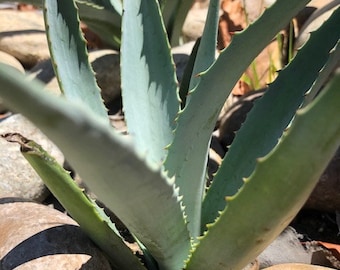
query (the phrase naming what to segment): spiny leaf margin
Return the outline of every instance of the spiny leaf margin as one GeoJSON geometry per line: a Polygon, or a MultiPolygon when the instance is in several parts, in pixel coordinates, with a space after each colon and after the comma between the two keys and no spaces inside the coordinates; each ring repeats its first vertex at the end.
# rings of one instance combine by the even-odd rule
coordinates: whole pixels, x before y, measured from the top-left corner
{"type": "Polygon", "coordinates": [[[295,114],[296,111],[303,101],[304,95],[312,86],[329,57],[330,52],[338,42],[340,35],[340,7],[319,29],[312,33],[308,41],[298,52],[294,59],[279,74],[276,80],[271,84],[263,97],[255,102],[254,106],[248,115],[240,130],[236,134],[236,136],[227,153],[204,199],[202,207],[202,231],[205,231],[205,224],[211,223],[216,217],[219,211],[223,210],[225,203],[223,197],[234,195],[243,183],[242,179],[249,176],[255,167],[256,162],[256,158],[266,155],[277,143],[283,132],[295,114]],[[304,68],[308,66],[308,71],[304,68]]]}
{"type": "Polygon", "coordinates": [[[100,89],[97,84],[92,67],[89,63],[88,58],[85,41],[81,33],[78,15],[78,11],[74,1],[72,0],[66,2],[51,0],[44,0],[43,5],[43,9],[46,31],[52,62],[58,81],[61,90],[66,98],[84,104],[101,118],[105,119],[109,123],[107,112],[100,94],[100,89]]]}
{"type": "Polygon", "coordinates": [[[284,28],[291,18],[309,2],[309,0],[293,1],[295,0],[278,0],[262,14],[262,16],[245,30],[239,34],[235,34],[231,43],[219,56],[209,69],[205,72],[201,73],[199,84],[191,93],[190,102],[190,106],[186,106],[178,115],[177,124],[174,134],[174,140],[168,148],[169,150],[164,165],[170,176],[176,175],[176,183],[180,188],[180,192],[183,196],[189,223],[191,227],[191,231],[194,237],[200,234],[201,205],[203,196],[208,151],[211,135],[222,107],[231,90],[244,71],[253,60],[277,33],[284,28]],[[238,60],[242,54],[242,61],[238,60]],[[276,19],[280,16],[280,20],[276,19]],[[251,48],[248,44],[252,44],[251,48]]]}
{"type": "Polygon", "coordinates": [[[162,164],[166,154],[165,147],[172,141],[173,137],[174,122],[180,106],[179,101],[176,76],[172,57],[170,53],[170,49],[157,0],[144,1],[142,0],[127,0],[123,2],[124,8],[122,31],[121,63],[122,81],[122,88],[123,106],[129,132],[134,140],[137,147],[143,152],[147,153],[147,158],[158,164],[162,164]]]}
{"type": "Polygon", "coordinates": [[[261,251],[276,238],[295,216],[307,199],[318,181],[321,175],[338,148],[340,143],[340,119],[332,116],[340,114],[340,74],[338,73],[321,95],[310,105],[298,111],[296,117],[291,126],[285,133],[279,144],[265,157],[258,159],[258,164],[253,174],[245,180],[245,184],[235,196],[226,198],[228,204],[214,224],[208,224],[208,230],[200,240],[188,261],[187,270],[196,269],[241,269],[258,256],[261,251]],[[209,252],[209,261],[205,258],[209,252]],[[333,123],[328,123],[331,118],[333,123]]]}
{"type": "Polygon", "coordinates": [[[103,210],[98,206],[94,200],[89,198],[87,194],[78,186],[67,171],[37,143],[24,137],[20,134],[16,133],[1,134],[1,136],[10,142],[20,143],[20,150],[22,154],[38,174],[51,192],[75,221],[77,222],[85,233],[105,252],[109,259],[112,267],[116,269],[126,270],[133,269],[145,270],[141,263],[124,242],[122,237],[115,226],[103,210]]]}
{"type": "Polygon", "coordinates": [[[8,69],[6,65],[0,64],[0,95],[8,107],[23,114],[42,130],[63,152],[66,158],[85,183],[101,200],[108,208],[112,210],[136,237],[145,245],[163,269],[174,269],[181,268],[190,248],[190,238],[183,215],[183,209],[180,205],[180,198],[173,182],[164,173],[160,173],[160,168],[154,164],[147,163],[141,155],[136,153],[130,142],[83,106],[45,92],[42,85],[36,81],[27,82],[22,74],[8,69]]]}

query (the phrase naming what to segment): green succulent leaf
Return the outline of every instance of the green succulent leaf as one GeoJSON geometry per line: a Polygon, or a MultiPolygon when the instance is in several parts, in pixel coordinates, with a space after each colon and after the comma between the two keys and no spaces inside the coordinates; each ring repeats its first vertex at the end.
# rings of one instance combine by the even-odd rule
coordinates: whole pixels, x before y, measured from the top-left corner
{"type": "Polygon", "coordinates": [[[340,145],[340,118],[333,115],[340,115],[340,74],[338,73],[319,97],[308,106],[298,111],[294,121],[277,146],[265,157],[258,159],[256,168],[250,177],[244,180],[245,184],[235,196],[227,198],[228,203],[226,207],[220,214],[215,223],[208,225],[208,230],[201,239],[188,262],[187,269],[241,269],[258,255],[292,220],[305,202],[315,186],[324,170],[340,145]]]}
{"type": "Polygon", "coordinates": [[[338,42],[336,47],[335,48],[330,54],[328,61],[320,72],[315,82],[311,88],[308,92],[307,96],[305,98],[303,105],[304,106],[308,105],[317,95],[328,80],[335,69],[340,66],[340,42],[338,42]]]}
{"type": "Polygon", "coordinates": [[[107,10],[111,11],[120,15],[122,15],[122,1],[120,0],[77,0],[78,3],[81,3],[92,6],[98,6],[99,8],[103,8],[107,10]]]}
{"type": "Polygon", "coordinates": [[[173,61],[170,52],[169,44],[166,38],[165,31],[160,13],[158,4],[156,0],[147,1],[137,0],[126,0],[124,3],[124,10],[122,31],[123,41],[121,49],[121,60],[122,88],[123,106],[129,132],[133,138],[138,149],[147,154],[147,158],[160,165],[164,160],[166,153],[166,146],[171,143],[173,136],[173,131],[175,124],[175,118],[179,109],[179,100],[177,92],[177,84],[173,61]]]}
{"type": "Polygon", "coordinates": [[[23,155],[37,172],[53,195],[54,195],[72,217],[95,243],[105,252],[109,259],[111,264],[114,269],[124,269],[128,270],[133,269],[145,270],[138,258],[134,255],[124,242],[115,226],[101,208],[81,190],[71,177],[69,173],[51,156],[39,145],[35,141],[29,140],[17,133],[11,133],[2,135],[7,141],[19,143],[21,146],[20,150],[23,155]]]}
{"type": "Polygon", "coordinates": [[[281,29],[283,29],[292,17],[310,1],[306,0],[299,1],[289,0],[278,0],[271,7],[266,10],[260,18],[241,33],[234,35],[232,42],[220,55],[211,67],[205,72],[200,74],[200,80],[198,85],[191,93],[190,102],[190,106],[186,106],[183,111],[179,114],[174,139],[169,148],[169,152],[164,164],[170,176],[176,175],[176,183],[180,188],[180,192],[183,196],[189,223],[192,228],[194,237],[200,234],[201,205],[203,194],[207,156],[210,138],[220,111],[231,90],[244,71],[250,64],[257,55],[281,29]]]}
{"type": "Polygon", "coordinates": [[[329,53],[337,43],[340,37],[340,7],[316,32],[312,33],[308,42],[299,51],[293,60],[287,67],[280,72],[278,78],[269,87],[266,94],[259,100],[255,102],[254,107],[248,115],[246,121],[238,132],[223,161],[204,200],[202,208],[202,231],[205,225],[212,222],[224,207],[225,203],[224,198],[227,196],[233,196],[243,184],[242,178],[249,176],[254,169],[256,164],[256,158],[264,156],[276,145],[279,138],[295,114],[296,111],[303,101],[304,96],[313,84],[319,73],[329,57],[329,53]]]}
{"type": "Polygon", "coordinates": [[[143,157],[136,154],[129,141],[116,132],[85,106],[45,92],[42,85],[35,81],[27,82],[22,74],[6,68],[8,66],[0,64],[0,95],[3,99],[7,107],[23,114],[45,133],[63,152],[65,157],[86,184],[101,200],[107,207],[111,209],[137,238],[142,242],[157,261],[161,269],[177,269],[181,268],[190,248],[190,238],[183,215],[179,197],[173,181],[161,173],[161,169],[153,164],[146,163],[143,157]]]}
{"type": "Polygon", "coordinates": [[[192,0],[167,0],[164,4],[162,11],[164,19],[165,24],[170,41],[172,47],[180,45],[182,42],[182,28],[188,13],[194,1],[192,0]]]}
{"type": "Polygon", "coordinates": [[[179,4],[180,4],[180,0],[158,0],[162,14],[164,24],[167,30],[167,32],[171,32],[173,27],[174,19],[175,15],[178,10],[179,4]]]}
{"type": "Polygon", "coordinates": [[[121,43],[121,15],[117,12],[107,9],[102,9],[94,8],[93,6],[79,2],[76,2],[79,10],[79,14],[80,18],[93,32],[97,34],[102,41],[107,45],[114,49],[119,50],[121,43]]]}
{"type": "MultiPolygon", "coordinates": [[[[197,42],[192,53],[193,53],[190,60],[195,62],[194,63],[191,71],[190,69],[191,61],[188,65],[184,79],[185,80],[183,85],[181,85],[180,94],[182,98],[183,106],[189,102],[190,95],[187,97],[188,90],[192,89],[199,81],[197,74],[205,70],[214,62],[215,58],[216,47],[217,31],[219,13],[219,1],[212,0],[209,5],[209,10],[207,18],[207,22],[204,29],[203,35],[199,42],[197,42]],[[189,70],[192,74],[187,74],[189,70]],[[191,80],[188,84],[186,80],[191,80]],[[184,87],[188,87],[188,89],[184,89],[184,87]]],[[[190,201],[194,196],[196,204],[200,204],[200,198],[202,197],[203,189],[203,185],[201,185],[190,191],[191,193],[189,198],[184,197],[184,201],[189,217],[193,214],[196,217],[192,217],[193,220],[189,223],[189,228],[193,236],[195,237],[199,235],[198,226],[199,218],[197,219],[199,215],[198,213],[194,213],[192,202],[190,201]]],[[[186,194],[188,185],[176,180],[181,190],[183,189],[183,194],[186,194]]],[[[200,181],[204,183],[205,171],[197,170],[201,174],[200,181]]],[[[176,174],[176,179],[181,178],[181,175],[176,174]]],[[[206,165],[206,156],[202,156],[206,165]]],[[[199,211],[199,206],[195,211],[199,211]]],[[[185,166],[185,162],[181,165],[185,166]]],[[[203,169],[206,167],[203,164],[203,169]]],[[[166,169],[168,169],[166,162],[166,169]]]]}
{"type": "Polygon", "coordinates": [[[66,98],[71,99],[76,102],[83,103],[99,117],[105,119],[109,123],[107,112],[102,100],[100,93],[100,89],[97,84],[92,68],[89,64],[85,41],[80,31],[78,14],[74,1],[66,1],[66,2],[51,0],[44,0],[44,15],[48,41],[53,64],[60,88],[64,94],[66,98]]]}
{"type": "MultiPolygon", "coordinates": [[[[20,136],[15,139],[20,143],[23,154],[46,182],[49,188],[92,239],[107,253],[116,269],[178,270],[183,269],[241,269],[258,255],[289,223],[305,202],[340,143],[340,118],[334,118],[340,111],[340,73],[336,73],[317,98],[300,109],[305,94],[311,89],[317,92],[326,81],[338,61],[340,29],[340,7],[336,10],[327,22],[315,32],[289,65],[283,70],[264,96],[257,101],[229,150],[210,188],[204,197],[206,167],[211,135],[221,109],[232,88],[256,56],[309,0],[278,0],[255,22],[245,30],[235,35],[230,45],[215,59],[215,49],[219,1],[211,0],[205,29],[201,40],[196,43],[179,90],[167,33],[173,45],[180,42],[181,28],[193,0],[75,0],[66,2],[45,0],[43,6],[47,33],[53,64],[62,90],[66,98],[53,96],[43,90],[43,85],[36,81],[28,81],[26,77],[0,63],[0,96],[7,107],[26,116],[60,148],[68,161],[89,188],[127,227],[143,250],[147,262],[145,268],[126,246],[118,231],[101,209],[75,185],[69,175],[39,145],[20,136]],[[123,107],[129,133],[128,137],[119,134],[112,128],[89,62],[84,39],[80,31],[77,7],[81,17],[108,45],[121,47],[123,107]]],[[[9,134],[10,140],[19,135],[9,134]]]]}
{"type": "Polygon", "coordinates": [[[199,81],[199,76],[198,74],[208,69],[215,60],[216,54],[216,43],[217,37],[219,16],[220,4],[220,0],[211,0],[209,4],[209,8],[207,16],[206,22],[203,33],[198,50],[192,74],[190,83],[189,90],[194,89],[197,85],[199,81]]]}
{"type": "Polygon", "coordinates": [[[197,55],[198,49],[200,44],[201,38],[198,38],[195,43],[191,53],[188,60],[187,64],[185,68],[179,90],[179,95],[181,102],[181,110],[185,107],[187,96],[189,92],[189,87],[192,75],[195,62],[197,55]]]}

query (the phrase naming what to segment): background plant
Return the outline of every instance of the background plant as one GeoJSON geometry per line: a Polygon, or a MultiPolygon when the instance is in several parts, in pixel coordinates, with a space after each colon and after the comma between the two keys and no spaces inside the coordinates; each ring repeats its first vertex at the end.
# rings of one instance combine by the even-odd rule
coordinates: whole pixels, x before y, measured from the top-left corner
{"type": "Polygon", "coordinates": [[[210,139],[220,110],[234,85],[255,57],[266,45],[308,1],[279,0],[244,31],[235,35],[231,44],[215,59],[215,54],[219,1],[211,1],[203,36],[191,55],[191,60],[181,86],[177,84],[172,57],[160,6],[156,0],[124,0],[123,5],[121,52],[123,103],[128,128],[132,141],[122,136],[111,127],[88,61],[85,43],[79,30],[79,20],[76,5],[72,2],[46,0],[43,5],[47,34],[54,66],[64,97],[54,97],[43,91],[43,86],[34,81],[27,84],[25,78],[4,66],[0,66],[1,96],[9,107],[22,113],[30,119],[59,146],[67,159],[98,198],[119,217],[135,237],[146,255],[146,266],[141,265],[127,248],[115,227],[90,199],[75,187],[71,179],[50,156],[33,142],[12,134],[2,135],[9,140],[20,142],[23,154],[43,178],[50,189],[91,238],[107,253],[115,269],[240,269],[257,256],[288,224],[303,204],[338,147],[340,140],[340,119],[334,118],[331,124],[327,120],[338,114],[340,106],[339,74],[335,75],[321,95],[314,101],[296,113],[310,88],[328,79],[331,71],[318,78],[319,71],[325,68],[338,54],[340,9],[336,10],[327,22],[315,32],[289,65],[282,70],[263,98],[256,102],[246,121],[238,133],[214,179],[211,186],[205,194],[206,164],[210,139]],[[179,96],[186,98],[180,102],[179,96]]]}

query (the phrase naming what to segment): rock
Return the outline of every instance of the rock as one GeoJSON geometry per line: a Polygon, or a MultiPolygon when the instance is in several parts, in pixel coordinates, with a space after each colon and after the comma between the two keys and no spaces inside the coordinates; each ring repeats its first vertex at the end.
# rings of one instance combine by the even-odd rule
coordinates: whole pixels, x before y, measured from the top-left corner
{"type": "Polygon", "coordinates": [[[332,270],[332,269],[334,270],[334,268],[330,268],[317,265],[304,264],[294,263],[286,263],[288,264],[283,264],[272,266],[268,268],[265,269],[268,270],[332,270]]]}
{"type": "Polygon", "coordinates": [[[209,156],[208,160],[207,171],[208,177],[206,185],[209,187],[214,176],[222,162],[222,160],[225,154],[225,150],[221,144],[218,138],[218,132],[214,132],[212,137],[211,140],[209,151],[209,156]]]}
{"type": "Polygon", "coordinates": [[[195,41],[191,41],[180,46],[175,47],[171,49],[171,53],[172,53],[176,68],[176,73],[177,79],[180,83],[182,80],[182,78],[187,64],[189,60],[190,55],[195,44],[195,41]]]}
{"type": "Polygon", "coordinates": [[[335,11],[339,6],[339,1],[321,0],[317,0],[319,1],[313,1],[308,5],[317,8],[311,15],[304,24],[299,33],[298,37],[296,38],[295,45],[295,49],[299,48],[306,42],[309,37],[310,33],[314,31],[320,27],[323,23],[326,20],[330,17],[334,10],[335,11]]]}
{"type": "Polygon", "coordinates": [[[210,0],[195,0],[193,6],[193,8],[207,8],[209,5],[210,0]]]}
{"type": "Polygon", "coordinates": [[[325,170],[320,179],[306,203],[304,207],[308,209],[312,209],[316,210],[329,212],[333,213],[340,210],[340,157],[340,148],[339,148],[330,163],[325,170]]]}
{"type": "Polygon", "coordinates": [[[113,101],[120,96],[121,92],[120,66],[120,57],[119,53],[113,50],[97,50],[89,53],[89,59],[96,74],[96,77],[98,84],[102,91],[102,96],[105,102],[105,103],[109,103],[113,101]]]}
{"type": "Polygon", "coordinates": [[[16,58],[9,54],[4,52],[0,51],[0,63],[3,63],[8,65],[23,73],[25,73],[24,67],[21,64],[16,58]]]}
{"type": "MultiPolygon", "coordinates": [[[[176,73],[178,81],[181,82],[183,77],[186,66],[188,62],[196,41],[190,41],[182,45],[174,47],[171,49],[171,53],[172,53],[176,68],[176,73]]],[[[216,50],[216,57],[217,59],[219,53],[217,49],[216,50]]]]}
{"type": "MultiPolygon", "coordinates": [[[[0,182],[0,197],[11,196],[19,197],[33,200],[41,202],[46,198],[49,193],[43,182],[23,156],[21,155],[18,144],[8,142],[4,139],[0,138],[0,173],[1,177],[0,182]]],[[[26,119],[18,114],[9,117],[1,122],[0,123],[0,134],[17,132],[29,139],[33,139],[40,144],[53,156],[62,164],[64,160],[63,156],[59,150],[42,133],[26,119]]]]}
{"type": "Polygon", "coordinates": [[[307,243],[308,244],[307,246],[308,250],[312,250],[313,251],[312,262],[313,265],[318,265],[327,267],[331,267],[333,269],[340,269],[340,260],[339,245],[331,243],[316,241],[312,241],[307,243]]]}
{"type": "Polygon", "coordinates": [[[174,55],[190,55],[195,44],[195,41],[191,41],[182,45],[171,48],[171,53],[174,55]]]}
{"type": "Polygon", "coordinates": [[[317,8],[321,8],[332,2],[336,2],[333,0],[313,0],[309,2],[307,6],[309,6],[317,8]]]}
{"type": "Polygon", "coordinates": [[[298,235],[295,230],[291,227],[287,227],[257,258],[261,269],[274,265],[278,264],[289,263],[303,263],[310,264],[312,256],[312,252],[306,251],[301,244],[298,235]]]}
{"type": "Polygon", "coordinates": [[[266,3],[266,1],[260,0],[244,0],[243,3],[244,8],[247,16],[247,20],[250,22],[254,22],[263,12],[270,4],[271,3],[266,3]]]}
{"type": "Polygon", "coordinates": [[[40,11],[33,11],[21,12],[14,10],[0,10],[0,15],[1,19],[0,26],[0,50],[4,51],[18,59],[27,68],[34,66],[38,61],[49,58],[49,51],[45,31],[43,15],[40,11]]]}
{"type": "MultiPolygon", "coordinates": [[[[106,104],[111,102],[120,96],[121,91],[120,84],[120,57],[117,51],[111,50],[97,50],[95,51],[89,52],[89,60],[93,68],[96,75],[97,83],[101,89],[101,93],[104,100],[106,104]]],[[[59,86],[56,78],[54,72],[50,59],[38,63],[38,64],[30,70],[30,77],[38,79],[46,84],[46,89],[56,94],[60,94],[59,86]]]]}
{"type": "Polygon", "coordinates": [[[72,270],[76,269],[89,270],[95,269],[100,270],[107,270],[111,269],[109,263],[103,254],[83,232],[74,220],[62,213],[46,206],[31,202],[19,201],[0,199],[0,269],[5,270],[19,269],[26,270],[31,270],[59,269],[72,270]]]}
{"type": "Polygon", "coordinates": [[[5,3],[0,3],[0,9],[15,9],[17,8],[17,4],[12,2],[3,2],[5,3]]]}
{"type": "Polygon", "coordinates": [[[194,41],[201,37],[204,29],[208,8],[206,7],[204,8],[192,8],[188,13],[182,29],[183,37],[184,42],[194,41]]]}
{"type": "Polygon", "coordinates": [[[254,100],[260,97],[264,94],[264,90],[259,90],[255,91],[252,91],[248,93],[241,97],[234,99],[234,104],[226,103],[226,107],[223,109],[221,114],[219,118],[219,139],[222,145],[227,152],[227,147],[231,144],[235,136],[235,132],[241,127],[241,125],[245,120],[248,112],[252,109],[254,100]]]}
{"type": "Polygon", "coordinates": [[[32,79],[37,79],[46,84],[46,90],[56,95],[60,95],[61,92],[59,86],[58,82],[55,76],[54,70],[50,59],[46,59],[48,60],[41,61],[30,70],[29,73],[28,77],[32,79]]]}

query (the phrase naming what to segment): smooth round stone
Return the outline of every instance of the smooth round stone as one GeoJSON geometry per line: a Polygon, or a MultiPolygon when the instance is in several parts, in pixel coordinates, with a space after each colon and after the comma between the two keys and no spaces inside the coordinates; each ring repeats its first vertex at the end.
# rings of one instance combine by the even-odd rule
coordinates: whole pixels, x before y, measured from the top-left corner
{"type": "Polygon", "coordinates": [[[110,270],[111,268],[106,258],[103,254],[83,232],[74,220],[62,213],[46,206],[31,202],[18,201],[5,199],[0,199],[0,270],[41,270],[52,269],[75,270],[79,269],[86,270],[110,270]]]}
{"type": "MultiPolygon", "coordinates": [[[[91,64],[95,74],[98,85],[101,89],[101,94],[103,99],[105,103],[109,103],[116,99],[116,98],[120,96],[121,90],[120,83],[121,85],[120,76],[120,57],[119,53],[113,50],[104,49],[106,50],[97,50],[89,52],[89,61],[91,64]]],[[[56,78],[54,72],[51,61],[50,59],[40,62],[30,70],[30,78],[34,78],[39,80],[46,84],[46,88],[48,91],[59,95],[61,92],[56,78]]]]}
{"type": "Polygon", "coordinates": [[[24,12],[13,10],[0,10],[0,50],[1,50],[15,57],[26,67],[31,67],[40,61],[49,57],[49,52],[45,30],[43,16],[42,12],[36,11],[28,11],[24,12]]]}
{"type": "Polygon", "coordinates": [[[207,14],[208,12],[208,8],[192,8],[188,13],[182,29],[184,41],[187,42],[195,40],[202,36],[206,19],[207,14]]]}
{"type": "Polygon", "coordinates": [[[334,268],[330,268],[317,265],[306,264],[296,263],[285,263],[287,264],[283,264],[275,265],[264,269],[267,270],[334,270],[334,268]]]}
{"type": "Polygon", "coordinates": [[[24,67],[21,64],[16,58],[9,54],[2,51],[0,51],[0,63],[3,63],[10,66],[19,71],[23,73],[25,73],[24,67]]]}
{"type": "MultiPolygon", "coordinates": [[[[19,144],[7,142],[4,138],[0,138],[0,198],[7,196],[19,197],[33,200],[41,202],[47,197],[49,193],[43,182],[25,158],[21,155],[19,144]]],[[[62,154],[58,149],[45,135],[41,133],[39,129],[21,115],[17,114],[9,117],[6,119],[0,122],[0,134],[12,133],[17,132],[29,139],[35,140],[39,144],[54,157],[55,157],[60,164],[64,163],[64,158],[62,154]]]]}

